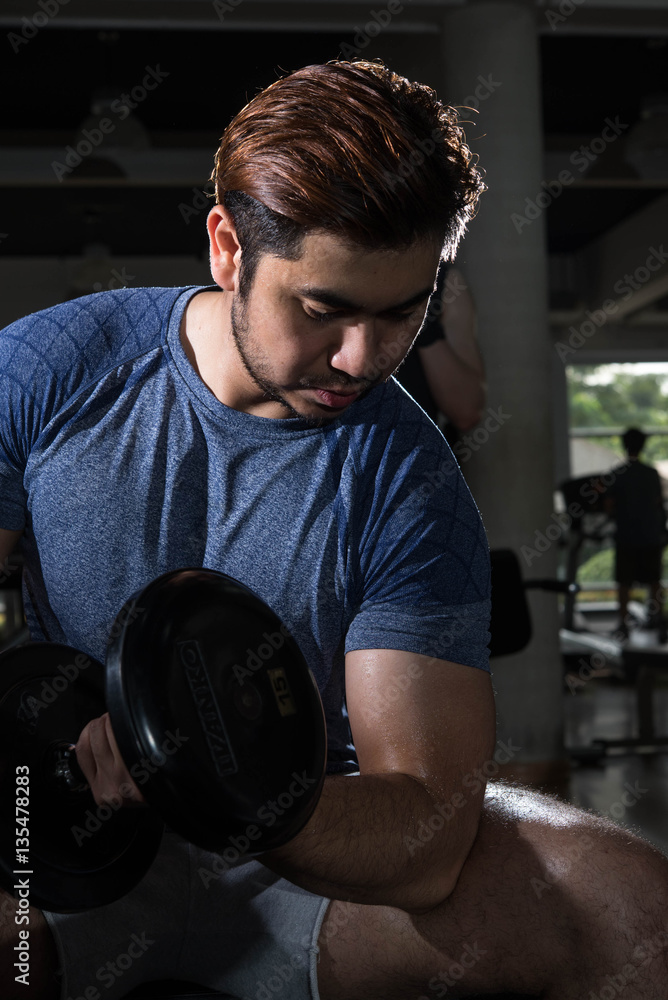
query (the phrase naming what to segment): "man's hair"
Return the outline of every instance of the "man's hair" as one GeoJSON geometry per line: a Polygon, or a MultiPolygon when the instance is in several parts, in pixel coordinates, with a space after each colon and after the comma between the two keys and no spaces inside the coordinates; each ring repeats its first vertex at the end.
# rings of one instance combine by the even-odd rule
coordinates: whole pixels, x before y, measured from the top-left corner
{"type": "Polygon", "coordinates": [[[638,456],[640,453],[647,439],[647,435],[641,430],[637,428],[628,428],[622,436],[622,442],[627,453],[631,456],[638,456]]]}
{"type": "Polygon", "coordinates": [[[403,250],[424,239],[442,243],[444,258],[450,260],[485,187],[455,110],[442,104],[429,86],[411,82],[376,61],[336,61],[306,67],[278,80],[255,96],[233,119],[222,136],[211,178],[215,185],[216,199],[232,214],[242,252],[241,293],[247,292],[261,252],[292,260],[301,257],[303,236],[316,229],[336,236],[348,245],[366,250],[403,250]]]}

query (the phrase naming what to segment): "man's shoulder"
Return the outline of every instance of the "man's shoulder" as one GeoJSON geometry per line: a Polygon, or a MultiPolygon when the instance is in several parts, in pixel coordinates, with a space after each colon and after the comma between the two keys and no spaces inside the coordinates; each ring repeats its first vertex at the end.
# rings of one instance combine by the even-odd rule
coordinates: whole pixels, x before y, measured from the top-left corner
{"type": "Polygon", "coordinates": [[[25,462],[32,446],[53,416],[88,387],[95,387],[106,374],[135,359],[160,354],[163,332],[167,327],[172,307],[185,288],[128,288],[96,293],[68,301],[23,317],[0,331],[0,422],[5,427],[6,450],[14,455],[17,463],[25,462]]]}
{"type": "Polygon", "coordinates": [[[363,401],[353,406],[345,421],[351,449],[356,457],[359,472],[373,482],[375,491],[381,491],[396,474],[400,480],[424,483],[434,476],[454,487],[461,476],[457,462],[441,431],[399,383],[391,378],[367,395],[363,401]]]}
{"type": "Polygon", "coordinates": [[[643,475],[644,481],[648,489],[655,492],[661,490],[662,486],[661,487],[662,480],[659,472],[653,465],[642,463],[643,475]]]}
{"type": "MultiPolygon", "coordinates": [[[[659,479],[659,473],[654,466],[638,459],[637,461],[626,463],[626,467],[634,478],[643,479],[647,481],[659,479]]],[[[619,468],[625,468],[623,466],[619,468]]]]}
{"type": "Polygon", "coordinates": [[[391,431],[399,437],[425,436],[427,440],[446,442],[438,427],[404,387],[396,378],[390,377],[387,381],[373,389],[364,400],[364,405],[358,411],[361,425],[370,426],[383,433],[391,431]]]}
{"type": "Polygon", "coordinates": [[[399,382],[392,377],[386,385],[388,404],[385,408],[387,417],[387,425],[396,436],[398,445],[408,449],[418,449],[424,454],[429,454],[435,457],[446,457],[454,462],[451,449],[442,432],[433,420],[399,382]]]}
{"type": "Polygon", "coordinates": [[[25,316],[0,331],[0,368],[17,383],[25,382],[24,376],[29,376],[25,386],[66,381],[72,388],[92,379],[107,368],[157,346],[174,304],[185,288],[126,288],[95,293],[67,301],[25,316]]]}
{"type": "Polygon", "coordinates": [[[41,338],[44,347],[50,342],[48,338],[61,334],[62,339],[61,346],[76,341],[84,345],[89,337],[96,332],[133,331],[137,333],[147,329],[153,329],[156,321],[160,322],[185,288],[180,287],[170,288],[149,287],[145,288],[125,288],[99,292],[68,300],[27,315],[8,325],[0,332],[4,341],[33,336],[41,338]]]}

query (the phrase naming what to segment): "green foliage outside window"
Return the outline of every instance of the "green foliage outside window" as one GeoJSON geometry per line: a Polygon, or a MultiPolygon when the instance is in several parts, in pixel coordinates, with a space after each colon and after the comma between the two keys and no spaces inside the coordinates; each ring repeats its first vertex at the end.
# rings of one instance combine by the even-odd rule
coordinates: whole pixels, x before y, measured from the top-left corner
{"type": "MultiPolygon", "coordinates": [[[[658,427],[668,429],[668,367],[665,375],[658,373],[633,374],[631,365],[625,370],[613,370],[610,365],[587,366],[571,366],[567,371],[569,410],[569,421],[571,429],[591,427],[612,427],[625,429],[630,426],[637,426],[644,430],[658,427]]],[[[649,438],[641,457],[649,463],[668,458],[668,436],[656,435],[649,438]]],[[[586,439],[612,448],[622,457],[624,453],[619,437],[594,437],[586,439]]]]}
{"type": "MultiPolygon", "coordinates": [[[[622,431],[632,425],[648,432],[652,428],[665,428],[668,432],[668,363],[665,373],[653,372],[634,373],[635,366],[630,364],[625,366],[597,365],[571,366],[567,368],[569,423],[571,429],[614,427],[622,431]]],[[[613,581],[614,575],[614,548],[609,545],[591,554],[592,544],[587,544],[582,551],[583,560],[578,569],[577,582],[588,585],[613,581]]],[[[649,437],[640,458],[649,464],[668,458],[668,435],[654,435],[649,437]]],[[[583,439],[614,450],[621,460],[625,455],[619,435],[610,437],[598,436],[583,439]]],[[[668,547],[664,552],[662,578],[668,580],[668,547]]]]}

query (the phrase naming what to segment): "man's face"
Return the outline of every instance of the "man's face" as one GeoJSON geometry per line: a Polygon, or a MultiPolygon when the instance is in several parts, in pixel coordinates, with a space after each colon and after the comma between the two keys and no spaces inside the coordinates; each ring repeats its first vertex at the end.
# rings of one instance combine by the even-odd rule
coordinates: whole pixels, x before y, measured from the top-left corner
{"type": "Polygon", "coordinates": [[[242,299],[236,294],[231,311],[231,326],[240,362],[239,369],[244,410],[271,417],[297,416],[318,423],[335,418],[369,389],[388,378],[404,359],[420,327],[435,277],[441,247],[434,243],[419,243],[406,252],[371,252],[351,249],[329,234],[312,233],[305,237],[302,256],[295,262],[264,255],[260,258],[248,298],[242,299]]]}

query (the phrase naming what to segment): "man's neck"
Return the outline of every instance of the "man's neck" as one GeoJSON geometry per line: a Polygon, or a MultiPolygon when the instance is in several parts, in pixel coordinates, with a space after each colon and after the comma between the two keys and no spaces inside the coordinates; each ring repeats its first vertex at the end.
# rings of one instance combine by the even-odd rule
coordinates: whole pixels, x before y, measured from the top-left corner
{"type": "Polygon", "coordinates": [[[201,380],[220,401],[225,403],[222,374],[224,366],[222,360],[226,353],[226,340],[231,337],[230,328],[228,296],[222,290],[217,292],[208,290],[196,294],[190,299],[183,316],[180,329],[180,339],[185,353],[193,368],[201,380]]]}

